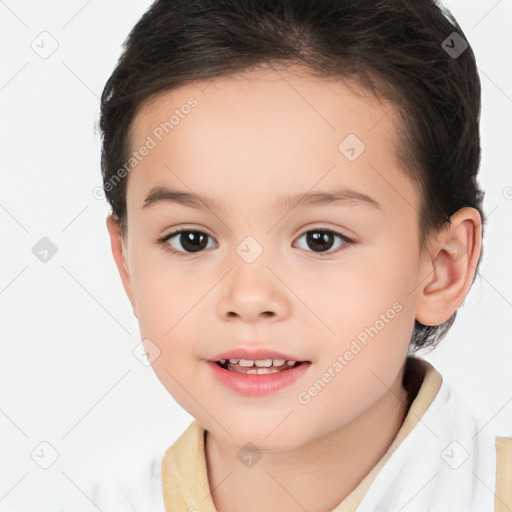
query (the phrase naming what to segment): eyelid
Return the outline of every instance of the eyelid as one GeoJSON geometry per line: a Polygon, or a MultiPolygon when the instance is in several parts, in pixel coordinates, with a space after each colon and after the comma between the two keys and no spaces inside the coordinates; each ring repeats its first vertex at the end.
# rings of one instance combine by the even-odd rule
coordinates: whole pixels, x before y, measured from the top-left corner
{"type": "Polygon", "coordinates": [[[217,242],[215,237],[209,233],[209,231],[201,227],[201,228],[191,226],[183,225],[179,225],[171,230],[169,233],[162,235],[157,241],[167,240],[172,237],[183,232],[190,231],[200,232],[205,234],[217,242]]]}
{"type": "Polygon", "coordinates": [[[182,232],[193,231],[205,234],[208,237],[212,239],[217,243],[214,236],[209,234],[204,228],[199,229],[194,227],[183,225],[179,225],[173,229],[173,230],[159,238],[157,240],[158,245],[162,247],[165,251],[177,256],[182,257],[191,256],[205,251],[203,250],[196,253],[189,253],[181,251],[175,249],[168,243],[170,239],[182,233],[182,232]]]}
{"type": "Polygon", "coordinates": [[[330,232],[341,236],[348,241],[355,243],[357,240],[357,236],[347,229],[335,226],[331,226],[329,222],[320,223],[313,223],[301,229],[301,230],[297,236],[298,237],[308,232],[317,230],[330,232]]]}
{"type": "MultiPolygon", "coordinates": [[[[318,230],[327,231],[340,235],[346,239],[352,242],[356,242],[356,237],[351,235],[347,235],[347,230],[344,228],[333,227],[329,227],[328,223],[320,223],[314,224],[302,228],[296,238],[310,231],[314,230],[318,230]]],[[[207,234],[209,236],[216,241],[216,237],[211,234],[208,230],[202,227],[200,228],[193,226],[188,225],[179,225],[172,229],[169,233],[162,235],[161,239],[169,238],[170,236],[175,235],[183,231],[195,231],[207,234]]]]}
{"type": "MultiPolygon", "coordinates": [[[[299,239],[311,231],[323,231],[329,233],[343,240],[342,245],[334,250],[329,250],[325,252],[319,252],[309,251],[299,248],[300,249],[320,257],[320,258],[334,255],[343,250],[345,246],[351,246],[358,242],[353,237],[346,235],[344,230],[329,227],[325,224],[320,224],[306,227],[301,230],[300,234],[295,237],[294,241],[299,239]]],[[[205,251],[204,249],[195,253],[193,252],[186,252],[174,249],[168,242],[170,238],[173,238],[183,232],[191,231],[195,231],[206,235],[217,243],[217,241],[214,236],[209,234],[206,230],[184,225],[179,225],[170,232],[157,240],[158,244],[167,252],[180,257],[186,257],[195,255],[205,251]]]]}
{"type": "Polygon", "coordinates": [[[309,227],[300,232],[302,233],[293,240],[299,240],[309,232],[314,231],[326,232],[333,235],[333,236],[341,239],[342,241],[341,245],[333,250],[331,249],[324,252],[317,252],[299,248],[307,253],[314,255],[316,257],[322,258],[326,258],[330,256],[334,256],[345,249],[345,248],[355,244],[357,242],[352,238],[347,236],[344,232],[337,229],[330,228],[324,225],[319,227],[309,227]]]}

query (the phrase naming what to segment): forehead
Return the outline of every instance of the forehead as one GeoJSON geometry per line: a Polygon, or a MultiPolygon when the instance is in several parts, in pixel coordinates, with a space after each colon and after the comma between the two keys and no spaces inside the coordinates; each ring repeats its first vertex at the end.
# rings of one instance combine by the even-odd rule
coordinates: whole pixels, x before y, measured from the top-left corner
{"type": "MultiPolygon", "coordinates": [[[[273,205],[278,197],[315,189],[337,188],[341,185],[390,196],[390,183],[410,188],[399,168],[396,156],[398,119],[396,111],[388,101],[377,98],[353,82],[315,77],[299,67],[280,68],[263,66],[232,76],[189,84],[154,97],[140,109],[132,124],[131,135],[131,149],[136,152],[145,146],[151,146],[144,157],[135,162],[128,181],[127,202],[142,206],[150,189],[160,185],[168,185],[175,189],[218,197],[227,196],[233,206],[247,206],[248,198],[271,196],[273,205]]],[[[397,199],[395,190],[390,199],[397,199]]],[[[412,189],[405,194],[415,195],[412,189]]]]}
{"type": "MultiPolygon", "coordinates": [[[[252,128],[259,131],[258,141],[267,133],[271,137],[270,125],[274,125],[284,136],[296,134],[292,127],[297,120],[310,122],[307,126],[301,125],[305,133],[319,127],[325,133],[346,129],[352,129],[363,137],[387,116],[389,125],[381,131],[393,135],[387,129],[395,116],[394,108],[387,100],[374,96],[357,82],[348,78],[315,76],[306,68],[296,65],[286,67],[265,64],[230,76],[223,76],[200,82],[191,83],[170,91],[166,91],[152,97],[141,105],[131,127],[131,137],[132,147],[143,143],[142,137],[153,131],[160,123],[168,121],[174,112],[178,115],[172,122],[174,135],[185,130],[183,121],[192,113],[194,118],[217,116],[218,130],[230,124],[232,128],[246,132],[252,128]],[[191,97],[197,105],[189,109],[187,103],[191,102],[191,97]],[[233,127],[233,121],[245,121],[233,127]],[[175,130],[180,123],[180,130],[175,130]]],[[[214,138],[216,134],[207,127],[200,134],[208,133],[208,139],[214,138]]],[[[295,131],[300,127],[295,125],[295,131]]]]}

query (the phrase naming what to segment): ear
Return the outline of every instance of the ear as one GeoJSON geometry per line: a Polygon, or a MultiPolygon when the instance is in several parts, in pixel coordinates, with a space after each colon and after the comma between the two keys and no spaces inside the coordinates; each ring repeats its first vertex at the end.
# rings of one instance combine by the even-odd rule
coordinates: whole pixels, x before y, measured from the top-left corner
{"type": "Polygon", "coordinates": [[[480,214],[475,208],[465,207],[456,212],[450,219],[451,223],[448,227],[436,235],[429,245],[430,249],[425,253],[421,271],[421,276],[428,275],[419,287],[418,299],[416,305],[416,320],[425,325],[438,325],[448,320],[464,300],[471,287],[482,246],[482,226],[480,214]]]}
{"type": "Polygon", "coordinates": [[[126,252],[121,235],[121,229],[119,224],[112,214],[109,214],[106,220],[107,227],[110,237],[113,256],[121,278],[124,289],[130,301],[134,315],[137,317],[135,301],[133,296],[132,281],[127,258],[126,252]]]}

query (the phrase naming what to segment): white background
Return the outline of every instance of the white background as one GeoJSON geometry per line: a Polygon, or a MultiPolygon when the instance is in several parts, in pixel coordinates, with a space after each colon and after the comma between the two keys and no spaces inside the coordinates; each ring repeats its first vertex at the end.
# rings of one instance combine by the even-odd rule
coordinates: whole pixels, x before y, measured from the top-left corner
{"type": "MultiPolygon", "coordinates": [[[[164,389],[151,368],[143,365],[131,352],[140,342],[138,325],[124,292],[112,257],[105,222],[108,211],[106,200],[95,198],[93,191],[101,185],[99,136],[95,128],[99,115],[99,95],[119,56],[123,40],[151,2],[82,0],[45,2],[0,0],[0,129],[1,151],[0,224],[2,243],[0,270],[0,454],[0,511],[54,510],[67,505],[78,511],[87,501],[87,482],[123,452],[136,465],[135,459],[151,452],[162,454],[193,420],[164,389]],[[40,57],[30,45],[45,30],[58,42],[58,48],[47,60],[40,57]],[[30,455],[44,441],[50,443],[59,456],[48,469],[42,469],[30,455]],[[44,264],[31,251],[42,237],[48,237],[59,250],[54,257],[44,264]]],[[[511,159],[512,75],[510,66],[512,1],[451,0],[445,3],[456,16],[476,54],[483,88],[481,130],[483,151],[480,181],[486,192],[484,207],[488,218],[481,271],[452,329],[436,351],[425,356],[487,422],[486,428],[500,435],[512,435],[512,345],[509,326],[512,315],[512,240],[511,159]]],[[[51,449],[43,445],[45,457],[51,456],[51,449]]]]}

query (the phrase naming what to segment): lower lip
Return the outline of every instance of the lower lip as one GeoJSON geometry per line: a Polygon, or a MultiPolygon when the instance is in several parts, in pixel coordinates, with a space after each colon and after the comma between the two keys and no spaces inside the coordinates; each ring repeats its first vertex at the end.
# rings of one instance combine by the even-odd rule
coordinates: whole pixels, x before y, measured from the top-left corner
{"type": "Polygon", "coordinates": [[[215,376],[221,384],[240,394],[247,396],[261,396],[273,393],[291,384],[301,377],[307,370],[311,363],[305,362],[289,369],[274,373],[266,374],[248,374],[224,369],[213,361],[206,362],[210,365],[215,376]]]}

